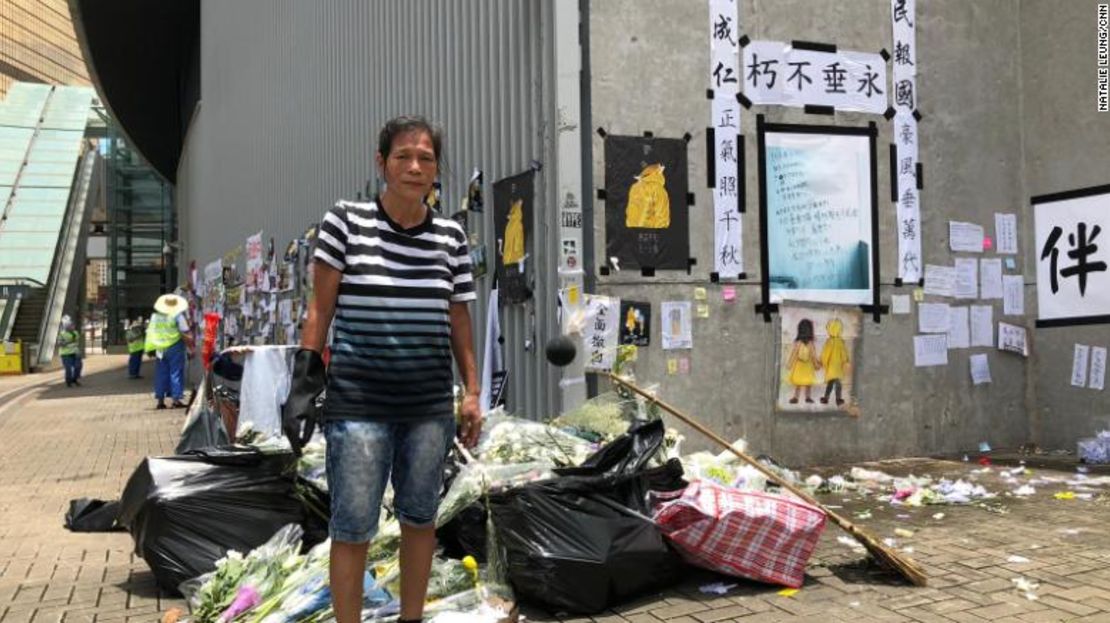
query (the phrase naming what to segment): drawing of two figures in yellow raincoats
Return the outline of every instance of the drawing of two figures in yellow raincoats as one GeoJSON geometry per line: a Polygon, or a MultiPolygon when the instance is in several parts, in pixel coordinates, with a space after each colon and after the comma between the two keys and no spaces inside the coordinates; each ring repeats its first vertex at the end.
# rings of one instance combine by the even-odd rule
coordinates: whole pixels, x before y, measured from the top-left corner
{"type": "Polygon", "coordinates": [[[783,317],[784,367],[779,390],[778,405],[781,410],[847,410],[852,402],[853,374],[853,345],[858,334],[862,315],[844,310],[820,310],[801,308],[786,308],[783,317]],[[823,395],[813,396],[813,387],[823,385],[823,395]],[[814,327],[822,327],[820,334],[814,327]]]}

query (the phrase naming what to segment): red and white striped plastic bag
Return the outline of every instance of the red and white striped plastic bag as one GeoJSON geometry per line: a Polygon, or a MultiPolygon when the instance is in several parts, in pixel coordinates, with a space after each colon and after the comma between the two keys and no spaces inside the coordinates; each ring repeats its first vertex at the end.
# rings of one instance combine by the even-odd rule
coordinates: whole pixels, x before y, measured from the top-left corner
{"type": "Polygon", "coordinates": [[[793,498],[725,487],[710,481],[694,480],[679,496],[656,505],[653,516],[655,522],[690,564],[727,574],[796,588],[803,584],[806,565],[825,526],[826,516],[822,509],[793,498]]]}

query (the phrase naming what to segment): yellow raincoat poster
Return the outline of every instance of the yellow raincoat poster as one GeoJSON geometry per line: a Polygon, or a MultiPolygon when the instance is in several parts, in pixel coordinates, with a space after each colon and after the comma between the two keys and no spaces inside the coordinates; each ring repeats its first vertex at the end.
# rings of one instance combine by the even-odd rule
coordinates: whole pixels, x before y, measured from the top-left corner
{"type": "Polygon", "coordinates": [[[530,279],[528,275],[532,274],[535,258],[531,255],[533,247],[534,170],[528,171],[493,183],[494,210],[497,244],[496,272],[501,301],[508,303],[520,303],[530,298],[530,279]]]}
{"type": "Polygon", "coordinates": [[[682,139],[607,135],[605,139],[605,167],[606,259],[616,257],[620,268],[687,269],[689,256],[689,230],[687,196],[688,191],[686,141],[682,139]]]}
{"type": "Polygon", "coordinates": [[[841,413],[856,416],[860,414],[856,386],[857,353],[862,323],[862,311],[857,307],[816,307],[784,305],[780,307],[781,324],[780,329],[781,340],[775,410],[782,412],[818,412],[841,413]]]}

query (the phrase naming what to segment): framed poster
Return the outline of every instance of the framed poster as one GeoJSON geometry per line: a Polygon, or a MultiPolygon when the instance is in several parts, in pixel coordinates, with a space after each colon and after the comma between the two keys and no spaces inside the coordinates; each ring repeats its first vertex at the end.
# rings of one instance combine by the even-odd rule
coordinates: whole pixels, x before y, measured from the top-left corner
{"type": "Polygon", "coordinates": [[[606,135],[605,140],[605,180],[606,258],[616,257],[621,268],[687,269],[689,265],[689,220],[687,200],[688,184],[686,141],[682,139],[606,135]]]}
{"type": "Polygon", "coordinates": [[[645,347],[650,345],[651,319],[651,302],[640,302],[621,299],[619,317],[620,325],[620,345],[634,345],[640,347],[645,347]]]}
{"type": "Polygon", "coordinates": [[[1105,323],[1110,323],[1110,251],[1107,242],[1110,225],[1110,184],[1032,198],[1035,224],[1035,241],[1038,312],[1037,327],[1045,327],[1105,323]]]}
{"type": "Polygon", "coordinates": [[[533,247],[534,169],[494,182],[494,210],[497,245],[497,275],[501,300],[511,304],[522,303],[532,296],[528,285],[532,282],[528,277],[535,259],[531,257],[533,247]]]}
{"type": "Polygon", "coordinates": [[[877,127],[873,123],[863,128],[777,124],[765,123],[761,114],[758,118],[761,247],[763,304],[765,317],[772,304],[795,301],[858,305],[879,315],[879,253],[877,211],[876,147],[877,127]]]}
{"type": "Polygon", "coordinates": [[[825,413],[843,413],[859,416],[859,405],[856,389],[858,385],[855,375],[862,324],[862,310],[850,307],[813,307],[797,305],[785,305],[780,308],[780,346],[775,409],[780,412],[825,413]]]}

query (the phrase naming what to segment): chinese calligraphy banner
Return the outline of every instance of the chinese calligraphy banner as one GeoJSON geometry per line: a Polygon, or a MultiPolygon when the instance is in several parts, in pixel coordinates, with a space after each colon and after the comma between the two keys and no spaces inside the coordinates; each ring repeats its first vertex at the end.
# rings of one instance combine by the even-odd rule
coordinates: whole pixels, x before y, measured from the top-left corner
{"type": "Polygon", "coordinates": [[[615,362],[618,343],[619,317],[620,302],[618,298],[586,294],[585,298],[586,321],[582,334],[586,354],[585,369],[590,370],[610,370],[615,362]]]}
{"type": "Polygon", "coordinates": [[[886,63],[879,54],[846,51],[824,52],[796,49],[787,43],[776,41],[754,41],[744,47],[744,93],[755,104],[800,106],[811,105],[833,107],[838,110],[883,114],[888,109],[886,63]]]}
{"type": "Polygon", "coordinates": [[[1033,198],[1037,268],[1038,327],[1059,326],[1078,324],[1110,323],[1110,273],[1108,267],[1110,248],[1106,243],[1110,221],[1110,185],[1033,198]]]}
{"type": "Polygon", "coordinates": [[[877,240],[874,138],[877,129],[766,124],[759,120],[762,240],[765,245],[763,277],[770,304],[788,300],[867,305],[875,305],[877,240]]]}
{"type": "Polygon", "coordinates": [[[859,407],[854,374],[857,369],[857,347],[861,333],[862,313],[858,308],[815,308],[799,306],[783,306],[781,310],[779,369],[775,408],[779,412],[845,412],[858,417],[859,407]]]}
{"type": "Polygon", "coordinates": [[[893,68],[894,132],[896,178],[898,191],[896,208],[898,244],[898,276],[905,282],[918,281],[922,275],[922,261],[920,194],[918,187],[917,168],[919,160],[917,119],[916,114],[916,43],[915,20],[916,0],[891,0],[891,14],[894,50],[892,61],[893,68]]]}
{"type": "Polygon", "coordinates": [[[682,139],[607,135],[605,139],[606,233],[606,257],[617,257],[621,268],[687,269],[689,257],[689,212],[687,206],[688,183],[686,142],[682,139]]]}
{"type": "Polygon", "coordinates": [[[530,296],[528,269],[535,260],[530,257],[533,237],[534,184],[535,170],[531,170],[494,182],[494,213],[497,242],[497,276],[502,300],[510,304],[524,303],[530,296]]]}
{"type": "Polygon", "coordinates": [[[710,33],[710,73],[708,82],[712,88],[711,118],[713,137],[714,265],[714,270],[720,279],[736,279],[743,271],[741,206],[743,189],[739,133],[741,112],[737,97],[739,91],[738,42],[737,31],[738,13],[737,0],[709,0],[710,33]]]}

